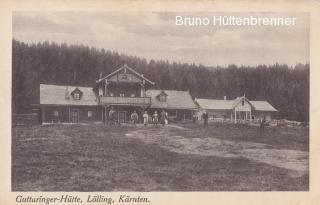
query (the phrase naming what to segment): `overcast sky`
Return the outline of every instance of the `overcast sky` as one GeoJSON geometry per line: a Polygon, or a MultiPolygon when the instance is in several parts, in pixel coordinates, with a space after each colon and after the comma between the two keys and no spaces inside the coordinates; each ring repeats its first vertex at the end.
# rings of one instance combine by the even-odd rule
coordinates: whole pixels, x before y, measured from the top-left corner
{"type": "Polygon", "coordinates": [[[212,13],[151,13],[129,12],[15,12],[13,16],[13,37],[18,40],[29,43],[33,43],[45,41],[53,41],[58,43],[81,44],[115,51],[148,59],[165,60],[201,64],[208,66],[235,64],[240,65],[249,65],[283,63],[293,65],[299,62],[304,63],[309,62],[309,15],[305,13],[278,14],[274,13],[212,13]],[[204,26],[197,27],[187,26],[183,27],[175,25],[175,15],[209,17],[221,15],[248,16],[253,15],[261,17],[268,16],[285,16],[297,18],[295,26],[281,26],[277,27],[265,26],[240,27],[204,26]]]}

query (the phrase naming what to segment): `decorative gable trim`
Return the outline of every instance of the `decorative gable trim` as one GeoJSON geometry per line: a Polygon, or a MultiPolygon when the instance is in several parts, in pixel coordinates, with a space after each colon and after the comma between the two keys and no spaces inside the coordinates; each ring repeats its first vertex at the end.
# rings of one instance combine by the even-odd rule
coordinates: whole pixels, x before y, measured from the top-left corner
{"type": "Polygon", "coordinates": [[[143,74],[141,74],[137,72],[133,69],[125,64],[123,66],[106,76],[96,81],[98,83],[104,80],[109,78],[114,75],[122,71],[123,69],[126,74],[129,71],[135,75],[139,78],[143,79],[144,80],[152,85],[155,85],[155,83],[144,77],[143,74]]]}
{"type": "Polygon", "coordinates": [[[238,104],[241,103],[242,103],[246,101],[251,107],[251,108],[255,109],[255,108],[252,103],[248,100],[249,99],[244,96],[246,95],[243,96],[239,98],[237,99],[239,100],[235,99],[238,100],[234,103],[233,108],[234,110],[235,106],[236,108],[238,104]]]}

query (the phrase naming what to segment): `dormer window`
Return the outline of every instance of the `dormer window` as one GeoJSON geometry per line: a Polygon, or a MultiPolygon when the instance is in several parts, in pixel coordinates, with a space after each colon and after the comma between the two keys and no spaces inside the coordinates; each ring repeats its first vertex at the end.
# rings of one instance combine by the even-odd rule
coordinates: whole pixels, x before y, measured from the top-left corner
{"type": "Polygon", "coordinates": [[[163,90],[157,97],[160,102],[166,102],[167,95],[163,90]]]}
{"type": "Polygon", "coordinates": [[[83,94],[81,90],[78,88],[76,88],[71,94],[74,100],[80,100],[83,94]]]}
{"type": "Polygon", "coordinates": [[[159,97],[159,101],[162,102],[166,102],[166,95],[160,95],[159,97]]]}

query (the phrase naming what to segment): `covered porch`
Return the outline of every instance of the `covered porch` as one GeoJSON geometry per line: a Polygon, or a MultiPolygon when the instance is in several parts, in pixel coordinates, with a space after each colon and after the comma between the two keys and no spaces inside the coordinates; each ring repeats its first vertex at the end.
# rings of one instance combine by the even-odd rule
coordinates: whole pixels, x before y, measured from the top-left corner
{"type": "Polygon", "coordinates": [[[234,122],[236,123],[243,122],[251,121],[252,119],[252,113],[251,109],[249,110],[238,110],[234,109],[230,114],[230,119],[234,122]]]}

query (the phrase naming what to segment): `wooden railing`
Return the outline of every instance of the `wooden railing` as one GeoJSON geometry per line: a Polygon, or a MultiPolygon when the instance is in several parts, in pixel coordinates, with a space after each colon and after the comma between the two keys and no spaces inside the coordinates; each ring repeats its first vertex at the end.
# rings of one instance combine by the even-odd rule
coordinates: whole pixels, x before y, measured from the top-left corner
{"type": "Polygon", "coordinates": [[[150,105],[151,103],[151,98],[149,97],[120,97],[102,96],[104,97],[100,97],[100,104],[118,105],[150,105]]]}

